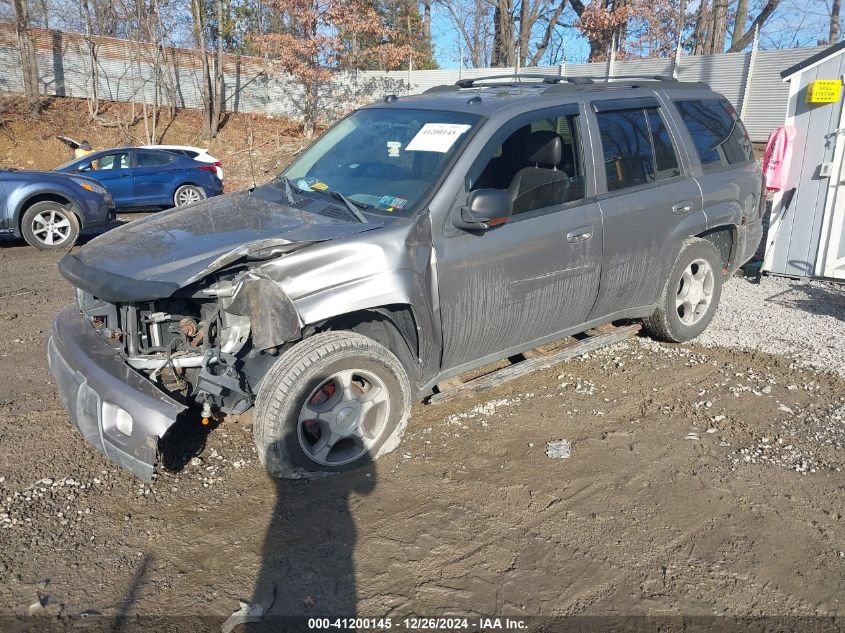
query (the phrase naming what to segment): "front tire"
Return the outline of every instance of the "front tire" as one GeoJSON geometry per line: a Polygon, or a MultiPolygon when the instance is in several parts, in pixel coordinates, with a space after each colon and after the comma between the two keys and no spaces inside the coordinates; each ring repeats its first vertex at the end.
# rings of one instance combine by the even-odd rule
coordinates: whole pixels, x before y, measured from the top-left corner
{"type": "Polygon", "coordinates": [[[202,200],[206,198],[205,191],[200,187],[186,184],[178,187],[174,195],[174,205],[177,207],[185,206],[202,200]]]}
{"type": "Polygon", "coordinates": [[[411,395],[409,379],[400,361],[385,346],[352,331],[319,333],[295,345],[281,355],[262,380],[257,394],[253,429],[260,460],[270,474],[280,478],[304,478],[353,470],[396,448],[407,424],[411,395]]]}
{"type": "Polygon", "coordinates": [[[718,306],[724,275],[721,257],[711,242],[700,238],[692,238],[686,242],[673,267],[659,299],[655,313],[643,320],[644,329],[652,338],[672,342],[683,342],[691,340],[701,334],[709,324],[718,306]]]}
{"type": "Polygon", "coordinates": [[[73,246],[79,237],[80,229],[79,221],[69,205],[63,205],[59,202],[49,201],[44,201],[33,204],[25,212],[21,221],[21,233],[27,243],[37,249],[46,251],[67,249],[73,246]]]}

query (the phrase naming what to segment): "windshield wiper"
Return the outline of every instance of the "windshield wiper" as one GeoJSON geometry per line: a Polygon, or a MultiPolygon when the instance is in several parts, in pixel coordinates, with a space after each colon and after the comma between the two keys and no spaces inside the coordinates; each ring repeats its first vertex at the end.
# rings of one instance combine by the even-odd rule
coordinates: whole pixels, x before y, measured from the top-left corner
{"type": "Polygon", "coordinates": [[[293,189],[300,193],[302,192],[294,185],[293,185],[288,177],[282,174],[279,177],[282,181],[284,185],[285,194],[289,205],[295,205],[295,200],[293,196],[293,189]]]}
{"type": "Polygon", "coordinates": [[[335,190],[330,191],[331,196],[343,202],[350,212],[362,223],[368,223],[368,220],[360,212],[357,207],[366,208],[366,205],[352,201],[343,194],[335,190]]]}

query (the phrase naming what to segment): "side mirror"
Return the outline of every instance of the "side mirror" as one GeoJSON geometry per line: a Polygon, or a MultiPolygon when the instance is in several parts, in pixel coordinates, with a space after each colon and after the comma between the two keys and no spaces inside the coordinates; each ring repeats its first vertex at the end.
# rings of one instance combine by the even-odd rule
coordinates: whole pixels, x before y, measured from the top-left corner
{"type": "Polygon", "coordinates": [[[510,195],[506,190],[494,189],[480,189],[470,193],[466,206],[461,207],[459,214],[454,217],[453,224],[458,228],[469,231],[481,231],[506,223],[512,214],[513,205],[510,195]]]}

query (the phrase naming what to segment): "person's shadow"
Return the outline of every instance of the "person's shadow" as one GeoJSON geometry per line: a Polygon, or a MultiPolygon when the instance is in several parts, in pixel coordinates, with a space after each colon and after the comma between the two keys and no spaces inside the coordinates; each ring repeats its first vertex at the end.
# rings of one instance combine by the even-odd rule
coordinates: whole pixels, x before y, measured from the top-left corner
{"type": "Polygon", "coordinates": [[[356,588],[354,555],[357,532],[351,512],[355,497],[368,495],[374,488],[376,480],[375,466],[371,461],[356,470],[326,477],[306,480],[275,480],[276,504],[265,535],[261,568],[257,576],[250,604],[263,606],[266,610],[260,621],[246,625],[246,631],[307,631],[308,618],[356,618],[358,597],[356,588]]]}

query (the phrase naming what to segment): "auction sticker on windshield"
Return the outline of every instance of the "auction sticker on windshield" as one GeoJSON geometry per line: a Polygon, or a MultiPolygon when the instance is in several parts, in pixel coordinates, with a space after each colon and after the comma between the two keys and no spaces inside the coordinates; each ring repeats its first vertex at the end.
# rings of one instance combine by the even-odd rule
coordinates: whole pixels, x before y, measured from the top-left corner
{"type": "Polygon", "coordinates": [[[406,146],[406,151],[423,151],[445,153],[449,151],[457,139],[472,126],[465,124],[437,123],[426,123],[406,146]]]}

